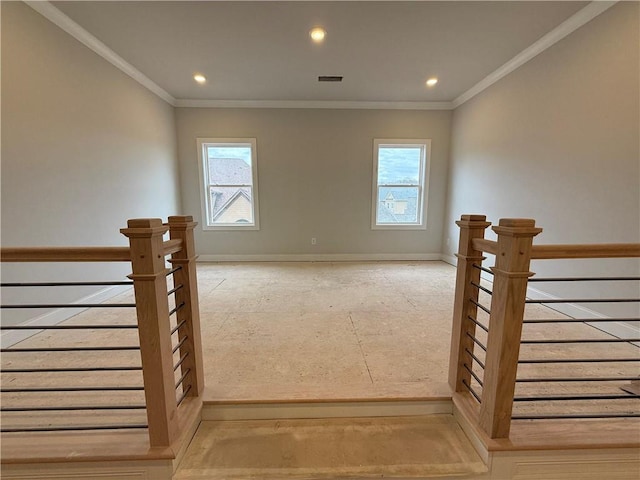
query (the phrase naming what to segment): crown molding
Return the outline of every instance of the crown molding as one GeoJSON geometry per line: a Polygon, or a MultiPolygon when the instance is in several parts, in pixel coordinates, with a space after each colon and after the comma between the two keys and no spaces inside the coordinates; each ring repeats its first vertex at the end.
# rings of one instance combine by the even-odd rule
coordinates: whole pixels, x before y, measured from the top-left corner
{"type": "Polygon", "coordinates": [[[527,62],[576,30],[617,3],[617,1],[593,1],[570,17],[554,29],[549,32],[537,41],[514,57],[468,90],[456,98],[451,102],[454,109],[466,102],[527,62]]]}
{"type": "Polygon", "coordinates": [[[168,103],[175,106],[176,99],[162,88],[108,47],[94,36],[71,19],[47,1],[24,0],[26,4],[96,53],[149,90],[168,103]]]}
{"type": "Polygon", "coordinates": [[[428,102],[360,101],[329,101],[297,100],[292,101],[250,100],[226,100],[176,99],[170,94],[87,31],[47,1],[35,0],[23,0],[26,4],[152,92],[171,105],[177,107],[208,108],[268,108],[331,109],[382,109],[405,110],[452,110],[460,106],[559,41],[614,5],[618,1],[593,1],[568,19],[452,101],[428,102]]]}
{"type": "Polygon", "coordinates": [[[452,103],[447,101],[441,102],[395,102],[389,101],[385,102],[379,101],[327,101],[295,100],[291,101],[281,100],[216,100],[194,99],[177,99],[175,105],[177,107],[208,108],[276,108],[299,109],[383,109],[406,110],[450,110],[453,108],[452,103]]]}

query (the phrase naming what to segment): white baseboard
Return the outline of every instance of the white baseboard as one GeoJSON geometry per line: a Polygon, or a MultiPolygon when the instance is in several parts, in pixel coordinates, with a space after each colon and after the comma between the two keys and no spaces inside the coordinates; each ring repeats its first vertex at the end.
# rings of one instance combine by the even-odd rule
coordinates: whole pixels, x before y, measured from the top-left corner
{"type": "Polygon", "coordinates": [[[441,254],[437,253],[421,254],[423,253],[416,253],[414,254],[270,254],[256,255],[252,254],[244,255],[213,255],[207,254],[199,255],[198,262],[337,262],[360,261],[437,261],[441,260],[441,254]]]}
{"type": "MultiPolygon", "coordinates": [[[[57,309],[26,321],[20,324],[20,326],[33,326],[36,330],[8,330],[1,333],[1,348],[8,348],[28,338],[43,331],[36,328],[40,326],[49,326],[56,325],[88,309],[84,308],[82,309],[57,309]]],[[[111,286],[72,302],[73,304],[94,303],[101,303],[111,298],[124,292],[131,287],[125,286],[111,286]]]]}
{"type": "Polygon", "coordinates": [[[453,255],[443,254],[441,254],[440,259],[444,262],[449,264],[455,267],[457,266],[457,259],[458,258],[453,255]]]}

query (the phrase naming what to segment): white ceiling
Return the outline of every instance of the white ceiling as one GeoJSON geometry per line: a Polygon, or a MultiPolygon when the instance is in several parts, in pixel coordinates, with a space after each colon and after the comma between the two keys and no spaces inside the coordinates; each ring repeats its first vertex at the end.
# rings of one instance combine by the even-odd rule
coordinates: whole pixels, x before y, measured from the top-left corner
{"type": "Polygon", "coordinates": [[[110,1],[84,1],[80,2],[51,2],[55,7],[101,42],[175,99],[215,100],[393,102],[452,102],[585,7],[589,2],[520,2],[341,1],[179,2],[151,1],[132,2],[110,1]],[[311,42],[307,32],[315,25],[322,25],[327,31],[325,42],[319,46],[311,42]],[[317,83],[318,75],[343,75],[343,83],[317,83]],[[192,78],[195,72],[203,73],[209,79],[205,85],[197,85],[192,78]],[[428,89],[423,82],[432,75],[439,78],[438,86],[428,89]]]}

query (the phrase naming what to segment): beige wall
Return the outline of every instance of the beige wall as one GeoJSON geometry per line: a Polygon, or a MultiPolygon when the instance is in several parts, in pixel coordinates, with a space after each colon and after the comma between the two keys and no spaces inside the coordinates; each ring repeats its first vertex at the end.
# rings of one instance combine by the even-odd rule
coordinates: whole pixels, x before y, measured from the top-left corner
{"type": "Polygon", "coordinates": [[[446,173],[450,133],[450,111],[259,109],[177,108],[178,149],[183,207],[188,214],[201,217],[196,142],[197,137],[249,137],[257,139],[260,224],[260,231],[198,231],[196,239],[199,253],[204,255],[277,254],[418,254],[440,253],[441,246],[446,173]],[[371,202],[374,138],[432,138],[431,162],[426,230],[404,231],[371,231],[371,202]],[[317,238],[317,245],[311,246],[311,237],[317,238]]]}
{"type": "MultiPolygon", "coordinates": [[[[445,253],[451,254],[457,250],[457,228],[453,222],[463,213],[484,213],[494,222],[503,217],[533,217],[545,230],[538,238],[537,243],[640,242],[639,65],[639,3],[622,1],[453,112],[452,143],[444,237],[445,253]]],[[[538,262],[537,271],[545,273],[616,271],[639,274],[638,264],[630,261],[582,263],[576,260],[553,265],[538,262]]],[[[552,293],[574,293],[585,290],[583,286],[551,289],[552,293]]],[[[637,285],[628,285],[627,293],[637,297],[637,285]]],[[[625,293],[618,285],[613,293],[625,293]]]]}
{"type": "MultiPolygon", "coordinates": [[[[33,245],[106,245],[126,244],[126,239],[118,232],[130,217],[165,217],[179,212],[174,109],[21,2],[2,2],[2,87],[1,96],[2,144],[1,148],[2,172],[2,246],[33,245]]],[[[44,278],[53,279],[87,277],[96,280],[108,279],[125,272],[127,268],[90,266],[88,272],[77,265],[57,266],[40,270],[30,266],[4,264],[2,280],[44,278]]],[[[71,298],[89,293],[84,290],[66,294],[71,298]]],[[[58,291],[49,295],[57,299],[58,291]]]]}

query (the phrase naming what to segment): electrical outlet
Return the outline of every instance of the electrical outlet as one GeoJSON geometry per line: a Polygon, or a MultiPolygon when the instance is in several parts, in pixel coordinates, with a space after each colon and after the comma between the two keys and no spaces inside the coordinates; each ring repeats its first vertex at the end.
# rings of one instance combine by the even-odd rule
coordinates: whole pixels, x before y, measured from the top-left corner
{"type": "Polygon", "coordinates": [[[315,237],[312,237],[311,239],[311,243],[312,245],[316,245],[317,241],[315,237]]]}

